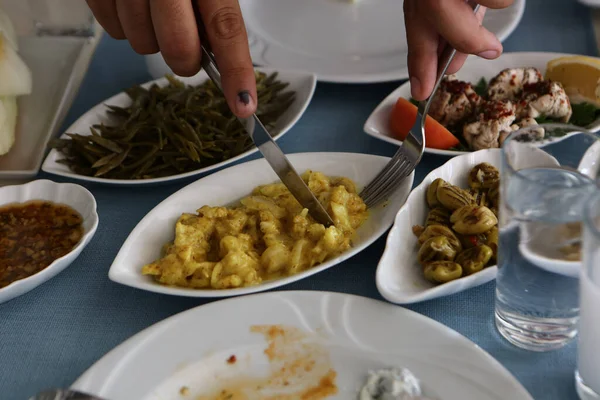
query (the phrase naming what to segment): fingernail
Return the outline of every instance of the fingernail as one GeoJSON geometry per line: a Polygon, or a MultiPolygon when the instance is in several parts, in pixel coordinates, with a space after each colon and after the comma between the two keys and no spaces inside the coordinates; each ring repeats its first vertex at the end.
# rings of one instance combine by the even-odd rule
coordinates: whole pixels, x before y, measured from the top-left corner
{"type": "Polygon", "coordinates": [[[245,114],[247,110],[253,106],[253,101],[252,97],[249,92],[250,91],[243,90],[245,91],[240,91],[238,94],[238,98],[236,104],[237,112],[241,114],[245,114]]]}
{"type": "Polygon", "coordinates": [[[421,89],[421,83],[419,79],[416,77],[414,76],[410,78],[411,93],[413,94],[413,97],[415,93],[420,93],[421,89]]]}
{"type": "Polygon", "coordinates": [[[489,59],[494,59],[498,57],[499,56],[499,52],[496,50],[486,50],[476,55],[482,58],[489,59]]]}
{"type": "Polygon", "coordinates": [[[238,93],[238,95],[239,101],[245,106],[249,105],[251,100],[250,93],[247,91],[242,91],[238,93]]]}

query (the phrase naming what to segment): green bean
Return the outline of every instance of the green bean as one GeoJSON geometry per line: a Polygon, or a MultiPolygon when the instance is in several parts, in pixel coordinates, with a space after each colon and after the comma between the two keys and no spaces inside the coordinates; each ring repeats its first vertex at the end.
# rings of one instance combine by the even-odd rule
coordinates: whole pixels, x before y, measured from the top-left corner
{"type": "MultiPolygon", "coordinates": [[[[69,166],[74,173],[110,179],[145,179],[171,175],[203,168],[236,156],[251,148],[253,144],[240,122],[231,112],[224,97],[211,81],[195,86],[187,85],[172,76],[166,76],[167,85],[162,87],[155,84],[148,88],[134,86],[124,91],[131,100],[130,106],[122,107],[107,104],[107,112],[114,122],[108,125],[98,124],[91,126],[89,136],[67,133],[68,138],[51,140],[50,146],[65,156],[59,162],[69,166]]],[[[295,96],[294,91],[286,91],[288,83],[277,80],[277,73],[268,75],[256,72],[258,100],[257,114],[267,128],[272,128],[278,119],[293,103],[295,96]]]]}

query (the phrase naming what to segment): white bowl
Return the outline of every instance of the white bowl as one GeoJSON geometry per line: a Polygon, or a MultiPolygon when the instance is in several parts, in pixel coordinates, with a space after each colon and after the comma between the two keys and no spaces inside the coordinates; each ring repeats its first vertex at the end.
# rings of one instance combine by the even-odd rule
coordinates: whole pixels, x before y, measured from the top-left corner
{"type": "Polygon", "coordinates": [[[79,185],[68,183],[58,183],[48,180],[37,180],[26,184],[0,187],[0,206],[36,200],[44,200],[69,206],[81,214],[83,221],[83,235],[79,242],[69,253],[57,259],[40,272],[23,279],[16,281],[5,287],[0,289],[0,303],[6,302],[31,290],[55,276],[71,264],[79,255],[95,234],[98,224],[98,215],[96,211],[96,202],[94,196],[86,189],[79,185]]]}
{"type": "MultiPolygon", "coordinates": [[[[316,85],[316,77],[309,73],[290,71],[282,71],[266,68],[257,68],[256,70],[269,74],[278,71],[278,79],[289,84],[286,90],[296,91],[295,99],[290,106],[279,118],[270,132],[273,136],[274,140],[278,140],[294,126],[304,113],[313,96],[316,85]]],[[[110,179],[80,175],[70,170],[68,166],[57,162],[65,157],[54,148],[50,151],[42,166],[43,171],[53,174],[81,180],[114,185],[147,185],[177,180],[202,174],[235,162],[258,151],[257,147],[253,147],[247,151],[227,160],[197,170],[161,178],[128,180],[110,179]]],[[[95,106],[83,115],[65,131],[89,136],[91,125],[102,123],[109,124],[112,118],[108,113],[106,105],[114,105],[124,107],[132,102],[126,93],[122,92],[95,106]]],[[[206,73],[202,71],[193,77],[177,77],[186,84],[198,85],[209,79],[206,73]]],[[[164,86],[168,84],[167,78],[161,78],[141,85],[146,88],[154,84],[164,86]]],[[[61,138],[69,138],[64,134],[61,138]]]]}
{"type": "MultiPolygon", "coordinates": [[[[296,275],[266,282],[256,286],[226,290],[196,289],[164,286],[156,282],[151,277],[140,274],[142,267],[160,257],[163,245],[173,239],[175,224],[182,213],[189,212],[193,213],[203,205],[217,206],[230,204],[248,195],[257,186],[279,181],[278,177],[264,159],[259,159],[228,168],[203,178],[183,188],[166,199],[149,212],[136,226],[124,243],[109,270],[109,278],[118,283],[145,290],[159,293],[192,297],[222,297],[247,294],[267,290],[300,280],[336,265],[361,251],[386,232],[392,224],[395,214],[405,202],[411,189],[414,177],[414,173],[402,182],[390,196],[387,202],[371,209],[369,217],[359,229],[352,248],[333,259],[296,275]]],[[[359,188],[369,183],[386,164],[390,158],[365,154],[349,153],[300,153],[289,155],[289,159],[299,173],[309,169],[321,172],[330,176],[342,176],[352,179],[359,188]]]]}
{"type": "Polygon", "coordinates": [[[377,288],[382,296],[389,301],[398,304],[408,304],[432,299],[452,294],[487,283],[496,277],[497,266],[490,266],[477,273],[443,284],[436,285],[426,280],[417,261],[417,239],[411,230],[414,225],[423,225],[429,210],[426,201],[426,194],[429,184],[437,178],[441,178],[453,184],[464,188],[468,187],[467,179],[469,171],[478,163],[487,162],[499,168],[501,159],[501,151],[497,149],[482,150],[459,156],[453,158],[426,176],[420,185],[413,190],[405,203],[396,216],[394,225],[387,238],[386,247],[377,267],[376,276],[377,288]]]}

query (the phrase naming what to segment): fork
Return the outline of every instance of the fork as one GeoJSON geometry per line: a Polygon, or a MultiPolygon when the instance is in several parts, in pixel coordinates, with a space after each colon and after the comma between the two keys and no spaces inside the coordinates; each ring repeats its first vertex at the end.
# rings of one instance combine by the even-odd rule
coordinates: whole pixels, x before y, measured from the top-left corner
{"type": "MultiPolygon", "coordinates": [[[[392,158],[373,180],[361,191],[360,196],[368,207],[371,208],[383,200],[394,190],[401,181],[414,171],[421,159],[425,148],[425,136],[424,127],[426,118],[433,99],[449,66],[456,55],[456,50],[447,44],[440,57],[440,61],[437,74],[437,79],[432,92],[428,99],[424,102],[419,103],[416,121],[410,130],[408,135],[392,158]]],[[[477,13],[480,5],[470,0],[466,2],[472,8],[474,13],[477,13]]]]}

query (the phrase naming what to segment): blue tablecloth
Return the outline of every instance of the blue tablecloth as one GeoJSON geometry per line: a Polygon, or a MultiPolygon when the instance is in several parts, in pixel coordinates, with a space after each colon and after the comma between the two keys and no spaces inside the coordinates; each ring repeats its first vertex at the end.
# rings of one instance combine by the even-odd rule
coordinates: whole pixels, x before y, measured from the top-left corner
{"type": "MultiPolygon", "coordinates": [[[[139,331],[178,312],[203,304],[204,300],[161,295],[141,291],[110,282],[107,272],[123,241],[142,217],[159,202],[191,181],[132,190],[98,185],[85,185],[96,196],[101,223],[93,240],[73,264],[55,278],[23,296],[0,306],[0,399],[25,399],[46,387],[67,387],[82,373],[108,351],[139,331]]],[[[456,295],[411,306],[409,308],[439,321],[469,338],[487,351],[511,371],[536,399],[555,400],[576,399],[573,374],[576,364],[576,343],[554,352],[538,354],[517,349],[500,338],[493,325],[494,282],[456,295]]],[[[391,91],[398,86],[398,82],[368,85],[339,85],[319,83],[313,100],[303,118],[279,143],[285,152],[334,151],[360,152],[392,156],[395,147],[372,138],[361,132],[364,122],[374,107],[391,91]]],[[[529,0],[524,17],[519,27],[505,43],[505,51],[552,51],[596,55],[597,51],[592,29],[590,11],[573,0],[529,0]]],[[[142,57],[132,52],[127,43],[105,38],[100,45],[78,96],[67,118],[65,127],[92,106],[131,85],[149,80],[142,57]]],[[[341,265],[286,287],[281,290],[319,290],[344,292],[380,299],[374,280],[375,268],[384,247],[384,237],[366,250],[341,265]]],[[[448,160],[442,157],[426,155],[416,171],[415,185],[420,183],[425,174],[448,160]]],[[[55,177],[40,173],[40,177],[61,181],[55,177]]]]}

